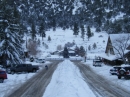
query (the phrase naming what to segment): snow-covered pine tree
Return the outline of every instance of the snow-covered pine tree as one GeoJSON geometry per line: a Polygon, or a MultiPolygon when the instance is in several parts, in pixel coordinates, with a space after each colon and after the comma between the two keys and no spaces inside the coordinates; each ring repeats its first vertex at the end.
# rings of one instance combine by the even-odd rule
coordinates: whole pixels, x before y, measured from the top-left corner
{"type": "Polygon", "coordinates": [[[90,27],[88,25],[87,30],[87,34],[86,34],[88,38],[89,41],[90,37],[92,37],[92,35],[90,27]]]}
{"type": "Polygon", "coordinates": [[[50,42],[51,41],[51,37],[49,35],[48,37],[48,41],[50,42]]]}
{"type": "Polygon", "coordinates": [[[69,54],[68,49],[67,47],[64,47],[63,56],[65,58],[69,58],[69,54]]]}
{"type": "Polygon", "coordinates": [[[89,45],[88,48],[89,52],[91,49],[91,45],[89,45]]]}
{"type": "Polygon", "coordinates": [[[81,25],[81,37],[83,40],[84,41],[85,30],[83,25],[81,25]]]}
{"type": "Polygon", "coordinates": [[[83,46],[80,46],[79,53],[79,54],[81,57],[85,56],[85,50],[83,46]]]}
{"type": "Polygon", "coordinates": [[[42,41],[44,36],[45,38],[46,36],[45,31],[45,27],[43,21],[40,25],[39,30],[40,36],[42,36],[42,41]]]}
{"type": "Polygon", "coordinates": [[[31,27],[32,31],[31,30],[32,39],[35,40],[36,38],[36,32],[34,22],[33,22],[31,27]]]}
{"type": "Polygon", "coordinates": [[[77,36],[79,32],[78,24],[76,23],[74,23],[74,27],[73,31],[74,31],[73,35],[77,36]]]}
{"type": "Polygon", "coordinates": [[[3,13],[1,14],[0,15],[0,36],[2,35],[2,37],[0,37],[1,40],[0,41],[0,56],[2,56],[4,64],[2,65],[6,66],[10,64],[10,65],[15,64],[22,63],[22,59],[21,58],[23,54],[23,49],[21,43],[22,45],[22,37],[18,34],[20,30],[19,21],[19,13],[14,4],[14,2],[10,2],[9,0],[3,0],[5,1],[1,2],[0,7],[0,13],[3,13]]]}
{"type": "Polygon", "coordinates": [[[79,50],[80,52],[78,45],[77,47],[76,45],[75,50],[76,55],[79,55],[79,50]]]}
{"type": "Polygon", "coordinates": [[[96,43],[93,44],[93,49],[96,49],[97,47],[96,43]]]}

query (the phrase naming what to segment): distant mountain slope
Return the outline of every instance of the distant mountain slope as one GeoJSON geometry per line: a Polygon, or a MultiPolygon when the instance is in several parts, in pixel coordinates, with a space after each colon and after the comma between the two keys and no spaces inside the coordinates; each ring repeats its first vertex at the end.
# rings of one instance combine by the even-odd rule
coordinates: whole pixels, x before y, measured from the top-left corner
{"type": "Polygon", "coordinates": [[[76,22],[80,28],[81,23],[83,25],[88,25],[96,27],[96,30],[99,31],[105,30],[106,31],[109,33],[117,33],[124,32],[129,33],[130,29],[130,24],[129,26],[130,20],[129,22],[130,16],[129,18],[130,12],[130,5],[129,7],[130,1],[128,0],[127,1],[121,0],[51,0],[53,1],[47,0],[30,0],[26,1],[20,0],[19,1],[15,0],[15,4],[17,5],[19,10],[21,14],[21,20],[24,26],[29,26],[34,22],[36,26],[39,26],[41,22],[43,22],[46,29],[46,30],[52,28],[60,27],[64,29],[71,28],[73,28],[74,23],[76,22]],[[122,16],[119,18],[117,18],[117,16],[122,16]]]}

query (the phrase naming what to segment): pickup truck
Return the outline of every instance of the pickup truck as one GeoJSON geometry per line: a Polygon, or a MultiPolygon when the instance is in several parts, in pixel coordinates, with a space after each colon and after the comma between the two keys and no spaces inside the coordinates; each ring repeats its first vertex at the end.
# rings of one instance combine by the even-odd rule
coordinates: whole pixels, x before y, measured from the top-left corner
{"type": "Polygon", "coordinates": [[[19,65],[14,65],[11,67],[7,68],[7,73],[12,74],[16,73],[17,72],[35,72],[40,69],[39,68],[39,67],[35,65],[29,64],[17,64],[19,65]]]}
{"type": "Polygon", "coordinates": [[[3,83],[5,78],[6,79],[7,79],[7,75],[5,71],[1,70],[0,71],[0,83],[3,83]]]}

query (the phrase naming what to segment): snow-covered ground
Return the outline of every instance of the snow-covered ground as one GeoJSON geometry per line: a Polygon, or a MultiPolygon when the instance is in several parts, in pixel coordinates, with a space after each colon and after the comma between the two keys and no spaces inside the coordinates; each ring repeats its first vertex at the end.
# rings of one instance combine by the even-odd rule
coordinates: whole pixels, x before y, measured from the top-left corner
{"type": "Polygon", "coordinates": [[[130,85],[130,80],[127,80],[123,78],[122,79],[118,79],[117,75],[111,75],[109,72],[109,70],[113,67],[111,66],[107,66],[109,65],[102,64],[102,67],[95,67],[91,64],[93,63],[92,60],[87,60],[87,62],[85,62],[85,64],[90,66],[96,73],[102,76],[113,83],[125,89],[130,91],[129,89],[130,85]]]}
{"type": "Polygon", "coordinates": [[[65,60],[61,63],[60,63],[58,67],[54,73],[52,79],[45,92],[43,96],[44,97],[96,97],[92,91],[90,89],[86,83],[83,79],[83,78],[80,73],[79,69],[70,61],[69,60],[65,60]]]}
{"type": "MultiPolygon", "coordinates": [[[[19,73],[15,74],[11,75],[13,74],[7,74],[8,78],[9,79],[5,79],[4,82],[5,83],[0,83],[0,97],[4,97],[5,93],[6,94],[15,88],[19,87],[20,86],[35,74],[36,73],[19,73]]],[[[37,65],[41,68],[40,69],[44,68],[46,64],[50,64],[51,63],[47,61],[46,63],[42,64],[34,62],[28,62],[27,60],[27,63],[32,63],[32,65],[37,65]]],[[[37,72],[39,72],[38,70],[37,72]]]]}
{"type": "MultiPolygon", "coordinates": [[[[61,63],[60,63],[58,67],[54,73],[51,81],[47,88],[43,97],[95,97],[95,96],[88,86],[83,80],[83,78],[80,73],[78,68],[73,65],[73,63],[67,60],[66,60],[61,63]]],[[[60,29],[53,32],[52,30],[48,31],[47,30],[46,36],[47,36],[44,40],[45,43],[49,45],[48,49],[45,48],[41,46],[39,49],[41,50],[41,57],[42,57],[48,54],[48,52],[51,52],[56,50],[57,45],[62,45],[64,48],[64,44],[68,42],[72,42],[75,41],[76,45],[79,46],[84,46],[86,49],[90,44],[92,47],[93,43],[96,43],[97,45],[97,49],[91,49],[89,52],[87,49],[87,57],[88,59],[92,59],[99,55],[100,54],[105,51],[105,48],[107,40],[108,35],[104,32],[96,33],[94,28],[90,30],[94,33],[94,35],[91,39],[90,37],[90,41],[87,41],[86,36],[84,42],[81,38],[81,37],[80,33],[79,36],[76,37],[74,36],[72,31],[70,30],[66,30],[64,31],[60,29]],[[52,41],[48,42],[47,39],[50,34],[51,40],[52,41]],[[101,36],[102,34],[102,37],[98,37],[101,36]]],[[[5,83],[0,83],[0,97],[4,97],[3,96],[14,88],[18,87],[21,85],[35,74],[36,73],[24,73],[20,74],[13,74],[15,75],[8,74],[8,79],[3,82],[5,83]]],[[[129,89],[130,85],[130,80],[120,79],[120,80],[116,77],[118,76],[110,75],[109,70],[113,67],[102,64],[102,67],[96,67],[92,66],[92,60],[88,60],[83,64],[89,65],[94,71],[108,80],[126,89],[129,89]]],[[[31,63],[35,65],[40,65],[40,70],[42,67],[43,69],[45,64],[49,64],[49,62],[47,62],[41,65],[34,62],[31,63]]],[[[56,57],[59,58],[59,56],[55,56],[56,57]]],[[[41,37],[38,38],[41,39],[41,37]]],[[[51,56],[51,57],[55,57],[53,56],[51,56]]]]}

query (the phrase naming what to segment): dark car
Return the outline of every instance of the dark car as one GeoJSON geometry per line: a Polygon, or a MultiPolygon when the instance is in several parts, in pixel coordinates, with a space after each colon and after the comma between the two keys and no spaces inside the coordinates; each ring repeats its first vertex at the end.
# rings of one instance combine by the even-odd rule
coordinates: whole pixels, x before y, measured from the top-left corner
{"type": "Polygon", "coordinates": [[[118,71],[117,75],[119,80],[120,79],[123,77],[127,79],[130,78],[130,64],[129,66],[125,66],[121,67],[122,68],[118,71]]]}
{"type": "Polygon", "coordinates": [[[5,78],[6,80],[7,78],[7,76],[6,71],[0,70],[0,83],[3,83],[5,78]]]}
{"type": "Polygon", "coordinates": [[[121,68],[121,66],[113,66],[113,68],[111,68],[109,72],[111,73],[109,74],[116,75],[117,75],[118,72],[121,68]]]}
{"type": "Polygon", "coordinates": [[[39,70],[39,66],[30,64],[16,64],[18,65],[13,65],[13,66],[8,68],[7,71],[7,73],[12,74],[16,73],[17,72],[37,72],[35,71],[39,70]]]}

